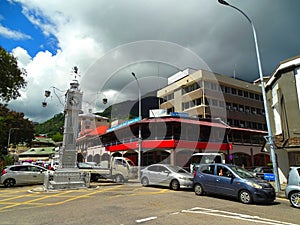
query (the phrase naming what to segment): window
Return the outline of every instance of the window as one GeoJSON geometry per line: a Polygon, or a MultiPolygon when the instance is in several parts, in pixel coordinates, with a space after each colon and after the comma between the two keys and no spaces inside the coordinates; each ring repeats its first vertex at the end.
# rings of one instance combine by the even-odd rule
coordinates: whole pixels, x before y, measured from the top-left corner
{"type": "Polygon", "coordinates": [[[249,106],[245,106],[245,111],[246,113],[250,113],[250,107],[249,106]]]}
{"type": "Polygon", "coordinates": [[[237,90],[235,88],[231,88],[231,92],[234,96],[235,95],[237,94],[237,90]]]}
{"type": "Polygon", "coordinates": [[[226,109],[228,110],[232,110],[232,106],[231,103],[226,102],[226,109]]]}
{"type": "Polygon", "coordinates": [[[151,166],[149,167],[148,168],[149,171],[157,172],[158,169],[157,166],[151,166]]]}
{"type": "Polygon", "coordinates": [[[231,93],[231,88],[229,87],[225,87],[225,93],[231,93]]]}
{"type": "Polygon", "coordinates": [[[212,106],[218,106],[218,100],[212,99],[212,106]]]}
{"type": "Polygon", "coordinates": [[[255,93],[255,98],[256,100],[260,100],[260,95],[256,94],[255,93]]]}
{"type": "Polygon", "coordinates": [[[225,102],[223,101],[219,101],[219,107],[224,108],[225,108],[225,102]]]}
{"type": "Polygon", "coordinates": [[[214,174],[214,170],[215,166],[213,165],[205,165],[201,167],[200,170],[202,173],[209,174],[214,174]]]}
{"type": "Polygon", "coordinates": [[[233,105],[233,110],[236,111],[238,110],[238,105],[234,103],[233,103],[232,107],[233,105]]]}
{"type": "Polygon", "coordinates": [[[245,91],[244,92],[244,97],[248,98],[249,96],[249,92],[245,91]]]}
{"type": "Polygon", "coordinates": [[[240,112],[244,112],[244,106],[243,105],[239,105],[239,110],[240,112]]]}
{"type": "Polygon", "coordinates": [[[225,86],[221,85],[219,87],[220,91],[224,93],[225,91],[225,86]]]}
{"type": "Polygon", "coordinates": [[[250,92],[249,95],[250,98],[253,99],[254,99],[254,94],[250,92]]]}
{"type": "Polygon", "coordinates": [[[211,83],[211,89],[213,90],[217,90],[217,84],[215,83],[211,83]]]}
{"type": "Polygon", "coordinates": [[[238,94],[239,96],[243,96],[243,91],[242,90],[238,90],[238,94]]]}

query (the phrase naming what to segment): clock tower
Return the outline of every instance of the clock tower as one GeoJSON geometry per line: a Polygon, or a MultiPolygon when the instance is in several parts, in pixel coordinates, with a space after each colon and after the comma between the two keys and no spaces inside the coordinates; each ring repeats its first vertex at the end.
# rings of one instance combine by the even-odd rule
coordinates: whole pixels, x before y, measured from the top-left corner
{"type": "Polygon", "coordinates": [[[83,93],[79,90],[79,83],[76,79],[76,76],[78,71],[77,67],[74,67],[75,78],[70,84],[70,87],[67,91],[65,95],[65,103],[64,108],[65,118],[64,125],[63,144],[60,149],[59,156],[59,168],[52,173],[54,174],[46,174],[44,182],[44,188],[47,190],[70,189],[79,188],[86,188],[89,186],[90,178],[90,173],[80,172],[77,166],[77,158],[76,139],[77,139],[79,123],[78,124],[79,113],[81,112],[82,102],[83,93]]]}
{"type": "Polygon", "coordinates": [[[74,80],[70,83],[70,87],[66,93],[65,108],[65,120],[64,124],[63,145],[60,154],[60,164],[62,168],[77,168],[76,161],[77,163],[77,158],[76,141],[78,133],[78,116],[81,110],[82,104],[82,97],[83,95],[79,88],[79,84],[77,80],[74,80]]]}

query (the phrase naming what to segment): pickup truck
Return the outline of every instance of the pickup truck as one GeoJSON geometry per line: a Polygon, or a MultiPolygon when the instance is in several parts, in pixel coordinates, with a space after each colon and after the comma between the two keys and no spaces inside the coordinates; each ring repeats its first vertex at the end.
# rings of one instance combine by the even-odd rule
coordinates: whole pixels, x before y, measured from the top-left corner
{"type": "Polygon", "coordinates": [[[78,167],[80,171],[84,172],[88,172],[90,173],[91,181],[95,182],[99,180],[100,179],[110,179],[115,182],[119,183],[123,183],[128,181],[130,179],[136,179],[138,175],[138,171],[137,168],[131,160],[127,158],[121,157],[112,157],[110,160],[106,161],[101,161],[99,165],[95,165],[94,163],[90,162],[84,162],[78,163],[78,167]]]}

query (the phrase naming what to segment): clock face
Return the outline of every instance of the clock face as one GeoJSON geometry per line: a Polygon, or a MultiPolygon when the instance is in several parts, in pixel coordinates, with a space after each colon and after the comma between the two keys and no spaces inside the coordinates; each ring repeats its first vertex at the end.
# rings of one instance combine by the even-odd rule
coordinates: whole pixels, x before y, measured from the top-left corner
{"type": "Polygon", "coordinates": [[[79,99],[77,97],[73,96],[69,98],[69,101],[70,105],[75,106],[73,105],[78,105],[79,103],[79,99]]]}

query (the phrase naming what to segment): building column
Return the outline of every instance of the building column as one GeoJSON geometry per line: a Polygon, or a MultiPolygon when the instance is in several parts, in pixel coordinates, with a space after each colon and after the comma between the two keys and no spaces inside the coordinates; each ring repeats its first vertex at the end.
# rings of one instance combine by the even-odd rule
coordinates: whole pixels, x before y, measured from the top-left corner
{"type": "Polygon", "coordinates": [[[170,152],[170,163],[171,165],[175,165],[175,149],[171,149],[170,152]]]}

